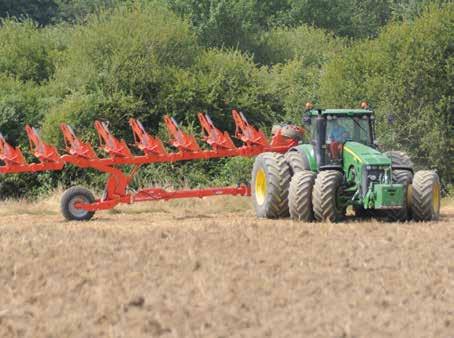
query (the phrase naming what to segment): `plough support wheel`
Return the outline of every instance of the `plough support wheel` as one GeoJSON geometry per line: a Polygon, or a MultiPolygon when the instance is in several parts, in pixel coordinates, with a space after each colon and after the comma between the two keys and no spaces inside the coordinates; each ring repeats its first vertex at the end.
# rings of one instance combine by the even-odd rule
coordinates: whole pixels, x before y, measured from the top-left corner
{"type": "Polygon", "coordinates": [[[65,191],[62,197],[61,202],[61,211],[66,220],[71,221],[88,221],[94,216],[95,212],[82,209],[77,206],[77,204],[87,204],[95,202],[95,198],[92,193],[88,189],[81,187],[71,187],[65,191]]]}

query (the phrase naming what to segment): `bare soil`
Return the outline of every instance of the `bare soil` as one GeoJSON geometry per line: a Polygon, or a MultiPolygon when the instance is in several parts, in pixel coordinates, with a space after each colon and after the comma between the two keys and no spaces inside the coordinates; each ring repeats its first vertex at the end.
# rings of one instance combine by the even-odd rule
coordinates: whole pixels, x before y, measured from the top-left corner
{"type": "Polygon", "coordinates": [[[209,199],[138,205],[123,207],[117,212],[98,213],[93,221],[85,223],[69,223],[62,220],[55,199],[33,205],[11,201],[0,205],[0,337],[454,337],[454,205],[444,205],[442,219],[435,223],[409,223],[403,224],[350,220],[340,224],[308,224],[282,220],[257,220],[247,198],[214,198],[209,199]]]}

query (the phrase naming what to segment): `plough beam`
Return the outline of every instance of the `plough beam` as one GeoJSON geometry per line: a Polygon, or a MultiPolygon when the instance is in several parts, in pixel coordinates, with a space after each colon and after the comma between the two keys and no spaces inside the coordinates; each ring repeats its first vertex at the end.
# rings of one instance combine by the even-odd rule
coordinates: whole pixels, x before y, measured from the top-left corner
{"type": "Polygon", "coordinates": [[[26,165],[26,161],[21,151],[18,147],[16,148],[11,145],[5,140],[4,136],[0,133],[0,160],[2,161],[8,166],[26,165]]]}
{"type": "Polygon", "coordinates": [[[42,140],[39,134],[38,130],[26,124],[25,130],[29,139],[30,148],[34,156],[36,157],[43,163],[55,162],[56,163],[60,162],[60,155],[55,147],[47,144],[42,140]]]}
{"type": "Polygon", "coordinates": [[[62,123],[60,126],[60,128],[64,137],[65,147],[67,152],[71,155],[76,156],[87,159],[94,159],[98,158],[95,152],[90,144],[82,142],[76,135],[73,130],[72,127],[66,124],[62,123]]]}
{"type": "Polygon", "coordinates": [[[181,152],[197,152],[201,150],[194,136],[188,134],[183,131],[174,118],[166,115],[164,117],[164,121],[166,125],[169,135],[171,138],[170,142],[172,146],[176,147],[181,152]]]}
{"type": "Polygon", "coordinates": [[[235,136],[243,142],[248,146],[256,145],[263,146],[268,146],[269,144],[266,137],[262,131],[258,130],[249,123],[243,113],[233,110],[232,112],[233,116],[236,126],[235,136]]]}
{"type": "Polygon", "coordinates": [[[162,142],[159,138],[152,136],[146,132],[141,122],[135,119],[130,119],[129,123],[132,129],[135,143],[136,147],[146,154],[149,155],[168,155],[162,142]]]}
{"type": "Polygon", "coordinates": [[[119,140],[113,136],[113,135],[110,131],[106,122],[99,121],[95,121],[95,127],[98,133],[99,137],[100,145],[101,149],[108,153],[112,158],[128,158],[133,157],[125,141],[123,140],[119,140]]]}
{"type": "Polygon", "coordinates": [[[214,150],[227,149],[234,149],[236,148],[232,140],[227,132],[223,132],[216,128],[208,114],[198,113],[198,118],[203,130],[206,134],[202,139],[207,142],[214,150]]]}

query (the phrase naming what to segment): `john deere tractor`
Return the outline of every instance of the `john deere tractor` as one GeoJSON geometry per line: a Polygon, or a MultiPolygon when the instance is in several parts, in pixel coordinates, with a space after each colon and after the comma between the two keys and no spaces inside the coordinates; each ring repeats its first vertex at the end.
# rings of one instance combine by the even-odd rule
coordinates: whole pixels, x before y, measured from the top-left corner
{"type": "Polygon", "coordinates": [[[414,172],[412,160],[404,153],[399,151],[380,152],[375,141],[373,112],[367,108],[363,109],[315,109],[311,108],[306,111],[303,119],[304,125],[310,136],[310,143],[298,145],[285,154],[263,153],[256,158],[252,173],[251,186],[254,206],[258,217],[271,218],[290,217],[295,220],[308,221],[327,221],[336,222],[342,220],[346,214],[347,207],[351,206],[358,217],[379,217],[397,221],[413,220],[418,221],[438,220],[440,209],[440,182],[436,171],[426,170],[414,172]]]}

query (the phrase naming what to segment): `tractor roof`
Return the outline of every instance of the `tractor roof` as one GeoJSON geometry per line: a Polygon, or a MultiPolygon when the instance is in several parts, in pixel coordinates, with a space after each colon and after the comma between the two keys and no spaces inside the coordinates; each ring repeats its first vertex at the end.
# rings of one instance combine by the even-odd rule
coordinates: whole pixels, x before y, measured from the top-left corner
{"type": "Polygon", "coordinates": [[[311,109],[308,114],[311,116],[315,116],[320,114],[323,115],[346,115],[348,116],[373,114],[373,111],[364,109],[311,109]]]}

